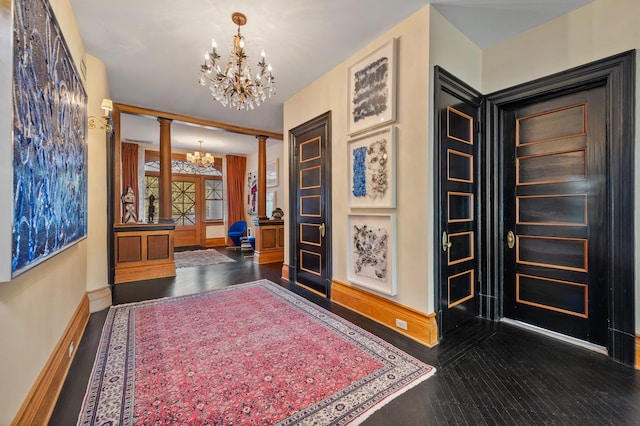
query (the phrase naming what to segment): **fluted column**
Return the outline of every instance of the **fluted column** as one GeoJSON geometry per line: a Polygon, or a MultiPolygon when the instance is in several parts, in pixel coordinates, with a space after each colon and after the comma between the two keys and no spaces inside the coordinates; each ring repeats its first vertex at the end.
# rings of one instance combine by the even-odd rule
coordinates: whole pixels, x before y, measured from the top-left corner
{"type": "Polygon", "coordinates": [[[257,216],[258,220],[268,219],[266,212],[266,144],[267,136],[259,135],[255,137],[258,139],[258,209],[257,216]]]}
{"type": "Polygon", "coordinates": [[[171,126],[172,120],[160,117],[157,119],[160,124],[160,166],[159,189],[159,223],[174,222],[172,216],[172,205],[171,182],[172,178],[171,155],[171,126]]]}

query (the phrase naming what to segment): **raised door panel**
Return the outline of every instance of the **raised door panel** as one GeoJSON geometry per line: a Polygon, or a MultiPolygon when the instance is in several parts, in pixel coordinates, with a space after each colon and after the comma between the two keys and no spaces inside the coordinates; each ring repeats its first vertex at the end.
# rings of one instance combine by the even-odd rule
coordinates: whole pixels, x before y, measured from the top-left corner
{"type": "Polygon", "coordinates": [[[505,224],[515,235],[515,246],[507,251],[505,285],[505,316],[604,346],[607,341],[606,283],[601,272],[605,268],[602,250],[607,250],[606,163],[606,142],[603,87],[516,106],[507,115],[514,133],[506,135],[505,158],[513,158],[513,164],[505,163],[504,168],[513,167],[513,182],[504,182],[506,211],[505,224]]]}
{"type": "MultiPolygon", "coordinates": [[[[329,141],[330,127],[330,114],[327,113],[300,126],[291,131],[291,177],[290,186],[292,190],[290,205],[294,221],[290,226],[291,246],[290,254],[292,278],[296,283],[324,296],[330,296],[330,234],[331,230],[330,219],[330,173],[330,145],[329,141]]],[[[284,229],[275,237],[278,244],[284,245],[284,229]]]]}

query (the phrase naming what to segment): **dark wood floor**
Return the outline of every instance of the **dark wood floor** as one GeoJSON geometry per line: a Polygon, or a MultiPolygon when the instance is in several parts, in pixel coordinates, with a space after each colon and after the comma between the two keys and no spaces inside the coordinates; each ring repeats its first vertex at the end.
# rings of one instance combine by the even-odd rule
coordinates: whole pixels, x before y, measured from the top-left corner
{"type": "MultiPolygon", "coordinates": [[[[436,375],[388,403],[366,420],[365,425],[575,425],[640,425],[640,372],[612,362],[605,356],[508,324],[477,319],[453,331],[436,348],[428,349],[391,330],[300,288],[294,286],[293,291],[349,320],[412,355],[436,367],[436,375]]],[[[209,266],[179,269],[176,278],[154,280],[119,285],[113,288],[114,304],[192,293],[265,278],[290,288],[289,282],[280,281],[281,264],[255,265],[240,252],[221,249],[224,254],[234,258],[236,262],[209,266]]],[[[49,425],[75,425],[81,407],[107,311],[105,310],[91,315],[49,425]]]]}

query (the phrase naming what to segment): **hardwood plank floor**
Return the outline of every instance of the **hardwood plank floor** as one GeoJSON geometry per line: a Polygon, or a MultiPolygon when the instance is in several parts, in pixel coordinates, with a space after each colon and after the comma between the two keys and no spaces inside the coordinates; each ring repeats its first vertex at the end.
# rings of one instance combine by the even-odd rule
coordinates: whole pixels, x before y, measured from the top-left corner
{"type": "MultiPolygon", "coordinates": [[[[222,253],[238,261],[231,263],[179,269],[176,278],[151,280],[117,285],[113,290],[114,304],[187,294],[265,278],[277,283],[330,310],[438,369],[436,375],[388,403],[362,424],[371,426],[379,425],[640,425],[640,372],[613,362],[603,355],[578,347],[508,324],[476,319],[453,331],[433,349],[427,348],[354,312],[336,305],[306,290],[281,280],[281,264],[256,265],[240,251],[220,249],[222,253]]],[[[75,425],[92,368],[107,310],[92,314],[49,424],[56,425],[75,425]]]]}

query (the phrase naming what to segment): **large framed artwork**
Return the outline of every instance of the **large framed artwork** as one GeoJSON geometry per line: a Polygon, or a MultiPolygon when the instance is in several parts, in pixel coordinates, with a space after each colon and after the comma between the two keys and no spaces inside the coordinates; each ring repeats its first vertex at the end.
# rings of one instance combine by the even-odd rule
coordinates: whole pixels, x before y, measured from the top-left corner
{"type": "Polygon", "coordinates": [[[257,215],[257,193],[258,189],[257,172],[248,172],[248,192],[247,196],[248,200],[248,214],[253,216],[257,215]]]}
{"type": "Polygon", "coordinates": [[[45,0],[14,0],[13,47],[13,82],[12,86],[13,120],[12,180],[13,184],[11,279],[85,238],[87,234],[87,96],[81,79],[63,35],[49,3],[45,0]]]}
{"type": "Polygon", "coordinates": [[[368,129],[392,123],[396,120],[396,50],[397,40],[394,38],[348,68],[348,134],[353,135],[360,133],[368,129]]]}
{"type": "Polygon", "coordinates": [[[349,207],[354,208],[396,208],[396,126],[390,126],[351,140],[348,143],[349,207]]]}
{"type": "Polygon", "coordinates": [[[349,214],[348,219],[348,242],[347,263],[348,267],[347,278],[353,284],[367,288],[386,295],[397,295],[396,264],[396,214],[349,214]]]}

